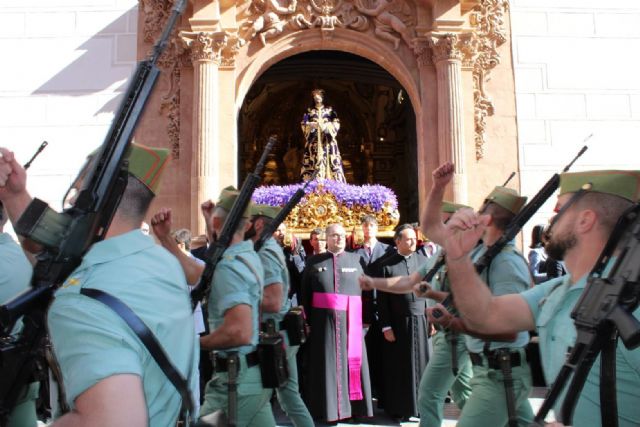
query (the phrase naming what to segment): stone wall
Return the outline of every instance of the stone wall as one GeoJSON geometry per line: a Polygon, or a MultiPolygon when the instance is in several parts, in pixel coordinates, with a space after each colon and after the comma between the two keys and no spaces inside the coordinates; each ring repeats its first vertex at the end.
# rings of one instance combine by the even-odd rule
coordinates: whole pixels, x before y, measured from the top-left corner
{"type": "Polygon", "coordinates": [[[87,154],[103,141],[119,102],[119,96],[126,88],[126,81],[132,73],[136,60],[137,0],[54,0],[40,1],[28,0],[19,2],[3,2],[0,6],[0,49],[3,65],[0,69],[0,144],[14,150],[20,161],[25,163],[45,139],[50,144],[34,163],[29,173],[29,188],[32,194],[49,202],[54,208],[59,209],[61,199],[87,154]]]}
{"type": "MultiPolygon", "coordinates": [[[[640,40],[640,4],[634,0],[587,1],[563,0],[511,0],[512,39],[516,95],[521,181],[523,193],[532,196],[554,172],[561,170],[579,150],[585,138],[592,134],[587,153],[577,162],[572,170],[615,168],[638,168],[640,124],[640,79],[638,75],[640,40]]],[[[545,223],[552,214],[555,195],[525,229],[525,243],[529,241],[530,230],[535,223],[545,223]]]]}

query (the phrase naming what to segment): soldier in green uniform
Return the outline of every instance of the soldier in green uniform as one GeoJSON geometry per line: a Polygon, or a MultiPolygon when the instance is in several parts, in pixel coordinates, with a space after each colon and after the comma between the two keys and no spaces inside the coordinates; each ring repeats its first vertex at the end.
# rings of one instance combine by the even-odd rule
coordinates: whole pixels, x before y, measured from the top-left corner
{"type": "MultiPolygon", "coordinates": [[[[3,230],[8,218],[0,202],[0,304],[4,304],[29,287],[32,273],[32,266],[21,248],[8,233],[3,230]]],[[[40,383],[34,382],[23,390],[12,412],[9,416],[7,427],[33,427],[37,426],[36,401],[40,383]]],[[[20,325],[16,324],[12,333],[19,333],[20,325]]]]}
{"type": "MultiPolygon", "coordinates": [[[[460,427],[489,425],[496,426],[513,425],[528,426],[534,417],[528,398],[531,387],[531,375],[525,354],[525,347],[529,340],[528,332],[524,331],[514,335],[509,334],[499,337],[484,336],[477,334],[465,325],[464,321],[450,313],[441,304],[435,306],[443,315],[437,319],[430,310],[429,320],[456,332],[466,332],[465,341],[473,367],[473,378],[471,382],[471,395],[465,405],[458,423],[460,427]],[[501,364],[499,360],[504,360],[506,364],[501,364]]],[[[526,290],[532,285],[526,262],[511,242],[496,256],[482,273],[481,278],[493,295],[500,295],[518,293],[526,290]]],[[[491,216],[491,221],[482,237],[483,244],[476,247],[470,255],[472,261],[477,261],[491,245],[499,239],[510,222],[525,203],[526,198],[520,196],[513,190],[503,187],[496,187],[483,204],[483,212],[491,216]]]]}
{"type": "MultiPolygon", "coordinates": [[[[227,412],[229,400],[229,375],[229,360],[237,355],[239,359],[239,368],[237,378],[237,426],[275,427],[275,421],[269,403],[272,390],[263,388],[256,347],[258,343],[260,302],[262,298],[262,289],[264,281],[264,271],[259,256],[253,249],[253,242],[244,240],[245,233],[250,227],[249,217],[250,205],[243,214],[243,218],[222,258],[216,266],[208,302],[208,317],[210,333],[200,338],[201,348],[215,351],[215,370],[213,378],[207,383],[201,414],[205,416],[219,410],[227,412]]],[[[219,234],[238,194],[233,188],[223,190],[212,212],[212,229],[215,235],[219,234]]]]}
{"type": "MultiPolygon", "coordinates": [[[[267,329],[266,322],[272,322],[278,331],[285,315],[292,306],[288,297],[290,284],[289,275],[283,250],[273,237],[269,237],[258,252],[265,274],[261,326],[263,331],[267,329]]],[[[286,346],[286,352],[289,375],[287,383],[275,391],[281,406],[296,427],[314,427],[313,420],[300,395],[298,380],[298,371],[296,357],[299,347],[290,345],[286,331],[282,331],[286,346]]],[[[252,229],[246,234],[255,243],[261,235],[264,230],[282,209],[266,205],[255,205],[252,214],[252,229]]]]}
{"type": "MultiPolygon", "coordinates": [[[[57,292],[48,313],[48,327],[56,358],[60,366],[67,402],[71,410],[52,425],[96,425],[159,426],[175,425],[181,406],[181,397],[137,336],[110,307],[81,293],[82,289],[97,289],[117,297],[139,316],[154,334],[176,368],[193,389],[197,386],[197,344],[193,331],[193,318],[183,273],[175,259],[140,232],[140,226],[159,185],[159,179],[168,157],[168,151],[132,144],[127,155],[129,163],[129,177],[125,191],[104,240],[94,244],[85,255],[81,264],[68,278],[57,292]]],[[[26,174],[8,150],[1,149],[0,175],[7,169],[3,165],[10,164],[9,176],[0,176],[0,197],[7,208],[11,220],[15,221],[31,200],[26,188],[26,174]]]]}
{"type": "MultiPolygon", "coordinates": [[[[565,360],[568,348],[574,345],[576,333],[570,314],[585,287],[589,273],[596,263],[620,215],[639,199],[640,191],[640,171],[590,171],[562,174],[556,212],[564,208],[554,219],[545,248],[553,258],[564,261],[569,274],[539,285],[521,294],[493,296],[476,273],[469,255],[475,243],[486,227],[489,218],[463,211],[443,229],[444,242],[455,301],[467,324],[475,330],[485,333],[510,333],[537,329],[540,341],[541,360],[548,383],[552,383],[565,360]]],[[[638,426],[640,422],[640,352],[627,350],[623,345],[618,345],[616,351],[618,422],[620,426],[638,426]]],[[[578,400],[573,420],[575,426],[601,426],[599,391],[600,362],[599,357],[590,371],[584,388],[578,400]]],[[[640,313],[636,311],[634,315],[637,319],[640,313]]]]}
{"type": "MultiPolygon", "coordinates": [[[[461,410],[464,406],[471,393],[472,366],[466,348],[464,335],[443,327],[439,324],[435,324],[436,332],[432,337],[433,350],[420,381],[418,396],[418,406],[421,426],[438,426],[442,424],[444,403],[449,390],[453,399],[461,410]]],[[[371,287],[396,293],[405,293],[412,292],[414,286],[421,283],[425,275],[433,268],[443,255],[443,250],[439,249],[435,256],[431,257],[416,271],[410,275],[387,278],[371,278],[364,275],[359,282],[365,287],[371,287]]],[[[433,290],[444,292],[449,292],[446,268],[443,264],[438,270],[430,284],[433,290]]],[[[444,222],[457,210],[466,206],[445,201],[441,208],[444,222]]]]}

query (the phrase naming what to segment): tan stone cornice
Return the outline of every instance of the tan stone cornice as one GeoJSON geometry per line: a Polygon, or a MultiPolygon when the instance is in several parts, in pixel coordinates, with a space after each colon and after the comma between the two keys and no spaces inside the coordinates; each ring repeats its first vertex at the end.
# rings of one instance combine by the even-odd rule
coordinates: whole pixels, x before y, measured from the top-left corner
{"type": "Polygon", "coordinates": [[[192,32],[182,31],[180,34],[181,39],[190,50],[191,54],[191,58],[193,62],[214,62],[219,65],[221,62],[221,53],[227,42],[228,37],[225,32],[207,32],[203,31],[197,32],[192,32]]]}

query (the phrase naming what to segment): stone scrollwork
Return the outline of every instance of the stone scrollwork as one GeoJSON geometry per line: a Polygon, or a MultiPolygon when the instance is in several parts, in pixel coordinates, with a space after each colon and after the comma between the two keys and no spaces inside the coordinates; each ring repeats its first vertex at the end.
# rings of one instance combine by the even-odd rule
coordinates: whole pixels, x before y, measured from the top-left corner
{"type": "Polygon", "coordinates": [[[432,65],[432,53],[429,40],[426,38],[418,38],[414,40],[413,46],[413,50],[418,64],[421,67],[432,65]]]}
{"type": "Polygon", "coordinates": [[[161,98],[160,109],[168,119],[167,133],[171,146],[172,157],[179,160],[180,154],[180,85],[182,68],[189,63],[189,57],[183,43],[176,38],[171,40],[170,45],[160,59],[159,65],[166,70],[168,70],[169,88],[161,98]]]}
{"type": "Polygon", "coordinates": [[[183,31],[180,34],[184,43],[190,49],[192,62],[203,61],[211,61],[220,65],[222,57],[222,51],[225,47],[229,36],[224,32],[189,32],[183,31]]]}
{"type": "MultiPolygon", "coordinates": [[[[180,89],[181,69],[185,64],[185,50],[178,36],[178,29],[174,27],[174,31],[168,42],[169,44],[158,60],[158,66],[167,71],[163,73],[168,80],[168,90],[161,96],[160,111],[165,114],[168,119],[167,133],[173,158],[178,159],[180,155],[180,116],[179,112],[180,100],[180,89]]],[[[143,16],[143,23],[142,32],[144,41],[148,43],[154,43],[161,33],[174,5],[175,0],[140,0],[140,10],[143,16]]]]}
{"type": "Polygon", "coordinates": [[[174,4],[174,0],[140,0],[140,6],[143,17],[143,26],[142,30],[143,36],[143,40],[148,43],[152,43],[161,32],[174,4]]]}
{"type": "Polygon", "coordinates": [[[507,41],[507,35],[504,22],[504,17],[508,7],[508,0],[482,0],[480,4],[474,8],[471,17],[471,22],[475,29],[473,36],[473,40],[469,41],[474,52],[473,59],[469,61],[473,65],[474,99],[475,108],[474,117],[475,139],[476,159],[480,160],[484,155],[486,123],[486,117],[494,115],[494,106],[486,91],[485,84],[491,72],[500,62],[500,56],[497,49],[507,41]]]}
{"type": "Polygon", "coordinates": [[[462,60],[462,53],[459,47],[459,35],[452,33],[448,33],[440,35],[433,35],[429,40],[433,55],[432,59],[434,63],[444,60],[462,60]]]}
{"type": "Polygon", "coordinates": [[[289,30],[302,30],[316,28],[323,30],[322,37],[329,35],[338,27],[363,32],[373,26],[375,36],[384,41],[391,43],[396,50],[403,41],[411,49],[415,35],[415,12],[408,3],[401,0],[357,0],[353,1],[333,0],[253,0],[246,11],[248,18],[241,28],[239,37],[241,45],[257,37],[263,45],[289,30]]]}

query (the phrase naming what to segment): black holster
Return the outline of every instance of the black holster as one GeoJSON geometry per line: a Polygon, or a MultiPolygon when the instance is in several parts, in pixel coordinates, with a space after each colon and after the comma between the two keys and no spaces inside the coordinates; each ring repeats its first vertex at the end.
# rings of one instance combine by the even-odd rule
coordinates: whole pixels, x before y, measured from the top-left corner
{"type": "Polygon", "coordinates": [[[505,348],[496,350],[495,351],[500,365],[500,369],[503,376],[503,381],[505,390],[506,402],[508,417],[508,423],[509,427],[518,427],[518,422],[515,405],[514,386],[512,374],[511,357],[511,353],[510,349],[505,348]]]}
{"type": "Polygon", "coordinates": [[[269,319],[266,323],[266,330],[260,334],[260,339],[257,348],[261,373],[262,382],[264,388],[278,388],[284,386],[288,380],[289,375],[284,341],[275,326],[275,321],[269,319]]]}
{"type": "Polygon", "coordinates": [[[289,341],[289,345],[294,346],[303,344],[307,340],[306,323],[303,306],[298,306],[296,307],[292,307],[285,315],[280,325],[280,329],[286,331],[289,341]]]}

